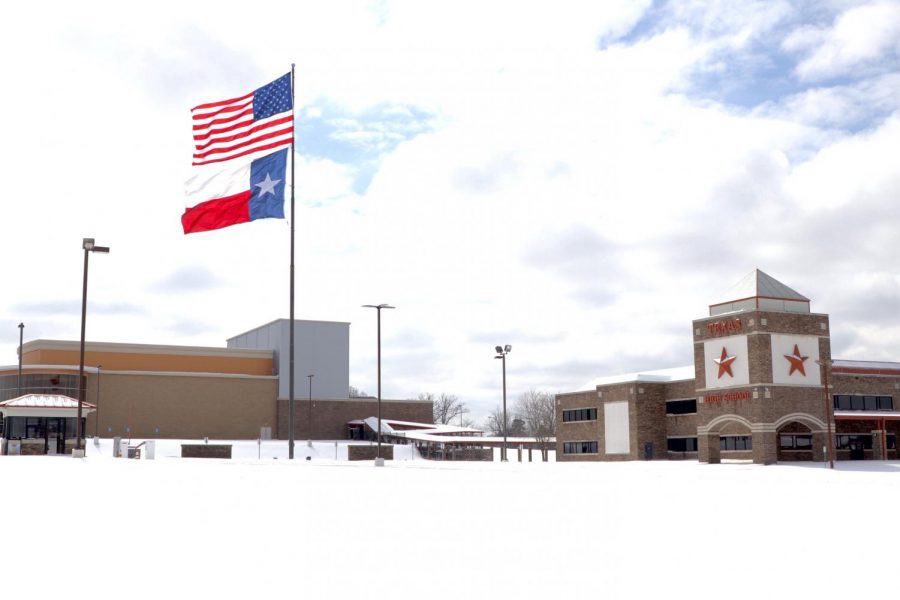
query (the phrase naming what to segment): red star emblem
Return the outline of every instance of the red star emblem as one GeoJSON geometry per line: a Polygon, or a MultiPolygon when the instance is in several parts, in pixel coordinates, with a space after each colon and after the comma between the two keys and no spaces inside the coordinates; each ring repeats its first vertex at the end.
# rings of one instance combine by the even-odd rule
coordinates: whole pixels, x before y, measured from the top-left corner
{"type": "Polygon", "coordinates": [[[734,377],[731,368],[732,363],[736,360],[736,356],[728,356],[725,346],[723,347],[720,359],[713,359],[713,362],[718,365],[718,377],[719,379],[726,373],[733,378],[734,377]]]}
{"type": "Polygon", "coordinates": [[[805,371],[804,362],[810,357],[801,355],[797,344],[794,345],[793,355],[783,355],[790,363],[790,367],[789,376],[793,374],[795,371],[799,371],[805,377],[805,371]]]}

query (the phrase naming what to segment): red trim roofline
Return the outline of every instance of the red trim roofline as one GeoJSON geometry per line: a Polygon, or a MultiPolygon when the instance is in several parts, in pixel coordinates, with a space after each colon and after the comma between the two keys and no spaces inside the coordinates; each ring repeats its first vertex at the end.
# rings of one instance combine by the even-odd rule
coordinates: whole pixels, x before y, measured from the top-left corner
{"type": "Polygon", "coordinates": [[[895,369],[877,368],[853,367],[846,367],[832,366],[832,373],[839,374],[849,374],[872,375],[885,375],[900,376],[900,368],[895,369]]]}
{"type": "Polygon", "coordinates": [[[810,300],[804,299],[779,297],[761,296],[750,296],[709,305],[710,308],[752,299],[767,299],[787,301],[793,302],[810,303],[810,300]]]}

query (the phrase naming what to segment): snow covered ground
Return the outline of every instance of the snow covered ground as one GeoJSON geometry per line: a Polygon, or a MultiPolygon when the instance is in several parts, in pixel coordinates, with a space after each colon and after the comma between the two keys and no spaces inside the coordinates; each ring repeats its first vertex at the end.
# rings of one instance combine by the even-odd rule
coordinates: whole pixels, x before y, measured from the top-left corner
{"type": "Polygon", "coordinates": [[[3,598],[63,596],[69,598],[261,598],[277,592],[293,598],[690,598],[893,597],[900,536],[900,462],[839,463],[835,472],[811,463],[763,467],[747,464],[702,465],[694,462],[570,463],[435,463],[419,459],[388,461],[385,468],[333,459],[334,443],[315,445],[316,458],[305,461],[306,441],[297,441],[297,460],[273,459],[285,442],[266,443],[258,460],[256,443],[240,443],[233,460],[175,459],[177,444],[161,442],[154,461],[114,459],[106,440],[98,453],[89,440],[87,457],[0,457],[0,568],[3,598]]]}

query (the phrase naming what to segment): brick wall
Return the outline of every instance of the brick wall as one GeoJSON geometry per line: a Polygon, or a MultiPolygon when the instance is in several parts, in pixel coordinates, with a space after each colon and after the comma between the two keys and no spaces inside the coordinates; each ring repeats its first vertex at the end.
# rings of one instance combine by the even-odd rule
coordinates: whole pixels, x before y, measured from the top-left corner
{"type": "MultiPolygon", "coordinates": [[[[374,398],[354,398],[346,400],[321,400],[313,399],[311,410],[307,399],[295,399],[295,439],[315,439],[320,440],[347,439],[347,421],[377,416],[379,403],[374,398]],[[312,429],[308,426],[312,414],[312,429]]],[[[381,400],[382,419],[390,419],[426,423],[433,423],[432,403],[415,400],[413,401],[381,400]]],[[[289,405],[288,400],[277,400],[277,429],[272,432],[279,439],[288,439],[289,405]]]]}

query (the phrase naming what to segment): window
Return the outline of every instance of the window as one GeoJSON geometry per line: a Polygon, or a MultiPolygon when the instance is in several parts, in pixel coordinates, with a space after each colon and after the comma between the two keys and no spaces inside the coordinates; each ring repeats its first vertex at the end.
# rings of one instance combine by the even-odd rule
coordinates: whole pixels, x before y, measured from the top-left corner
{"type": "Polygon", "coordinates": [[[697,452],[697,437],[688,437],[686,438],[667,438],[667,450],[671,452],[697,452]]]}
{"type": "Polygon", "coordinates": [[[563,422],[589,421],[597,421],[597,408],[581,408],[583,409],[565,410],[563,412],[563,422]]]}
{"type": "Polygon", "coordinates": [[[696,399],[689,399],[687,400],[674,400],[666,402],[666,414],[670,415],[693,414],[697,412],[697,404],[696,399]]]}
{"type": "Polygon", "coordinates": [[[783,434],[779,436],[779,447],[783,450],[812,450],[812,435],[806,435],[783,434]]]}
{"type": "Polygon", "coordinates": [[[834,407],[837,410],[872,411],[893,411],[893,396],[859,395],[833,395],[834,407]]]}
{"type": "Polygon", "coordinates": [[[720,437],[720,450],[725,451],[735,451],[752,450],[752,436],[747,435],[743,436],[724,436],[720,437]]]}
{"type": "MultiPolygon", "coordinates": [[[[76,398],[78,394],[78,375],[58,374],[22,374],[22,394],[61,394],[76,398]]],[[[18,375],[12,375],[0,376],[0,401],[14,398],[19,396],[18,375]]]]}
{"type": "Polygon", "coordinates": [[[872,441],[872,436],[869,434],[855,434],[853,435],[836,435],[835,440],[837,449],[849,449],[858,448],[861,444],[863,449],[871,450],[873,446],[872,441]]]}
{"type": "Polygon", "coordinates": [[[565,442],[563,446],[564,454],[596,454],[598,451],[598,441],[578,441],[576,442],[565,442]]]}

